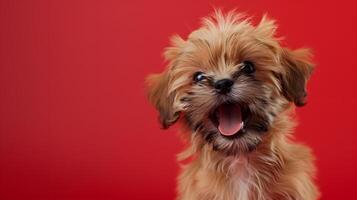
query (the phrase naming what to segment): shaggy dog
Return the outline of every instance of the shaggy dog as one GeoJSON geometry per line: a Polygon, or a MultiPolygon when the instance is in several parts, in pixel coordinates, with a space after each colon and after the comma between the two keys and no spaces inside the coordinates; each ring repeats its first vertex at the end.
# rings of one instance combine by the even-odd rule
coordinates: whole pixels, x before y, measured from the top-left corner
{"type": "Polygon", "coordinates": [[[256,26],[250,20],[233,11],[225,14],[218,10],[213,16],[203,19],[203,26],[192,32],[185,40],[178,36],[172,37],[172,44],[165,52],[165,57],[169,62],[167,69],[163,73],[148,76],[149,101],[158,109],[163,129],[178,121],[182,124],[184,138],[188,144],[188,148],[178,156],[180,160],[189,160],[183,167],[178,179],[178,199],[187,200],[313,200],[318,199],[319,193],[313,181],[314,172],[313,157],[308,147],[292,142],[290,136],[295,124],[293,118],[295,106],[303,106],[306,102],[306,84],[313,69],[309,49],[292,50],[281,46],[280,41],[275,35],[276,26],[273,20],[269,20],[264,16],[256,26]]]}

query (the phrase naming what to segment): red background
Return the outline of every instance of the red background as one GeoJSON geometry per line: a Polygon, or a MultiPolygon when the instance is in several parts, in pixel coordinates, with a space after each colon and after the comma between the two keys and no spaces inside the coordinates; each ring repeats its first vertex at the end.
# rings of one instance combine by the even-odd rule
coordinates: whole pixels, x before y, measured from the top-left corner
{"type": "Polygon", "coordinates": [[[300,123],[296,135],[298,140],[311,146],[317,156],[318,182],[324,200],[355,198],[357,134],[355,113],[357,109],[356,84],[356,19],[356,4],[351,1],[269,1],[265,0],[223,1],[182,0],[178,1],[144,1],[46,0],[18,1],[0,1],[0,200],[27,199],[87,199],[173,199],[175,195],[175,180],[178,170],[174,155],[183,148],[174,130],[161,131],[157,122],[157,114],[146,100],[144,89],[144,77],[149,73],[161,71],[165,65],[160,55],[164,47],[168,45],[168,37],[176,32],[184,36],[199,26],[199,19],[211,12],[213,5],[228,10],[234,8],[258,16],[266,12],[279,22],[279,34],[286,37],[285,43],[292,47],[310,46],[314,51],[317,68],[309,85],[309,102],[306,107],[298,109],[300,123]]]}

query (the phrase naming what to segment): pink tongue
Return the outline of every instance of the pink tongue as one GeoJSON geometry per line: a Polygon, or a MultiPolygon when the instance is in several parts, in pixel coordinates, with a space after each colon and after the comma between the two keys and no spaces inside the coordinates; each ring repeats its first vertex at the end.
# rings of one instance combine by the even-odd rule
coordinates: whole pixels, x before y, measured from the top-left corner
{"type": "Polygon", "coordinates": [[[221,134],[227,136],[231,136],[238,132],[242,127],[242,121],[241,110],[240,106],[236,105],[221,105],[218,109],[218,119],[219,123],[218,128],[221,134]]]}

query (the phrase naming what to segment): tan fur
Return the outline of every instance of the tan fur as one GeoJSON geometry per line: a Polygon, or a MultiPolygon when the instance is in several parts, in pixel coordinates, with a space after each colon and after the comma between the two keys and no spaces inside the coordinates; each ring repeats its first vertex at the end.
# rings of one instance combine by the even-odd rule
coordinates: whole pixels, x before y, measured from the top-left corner
{"type": "Polygon", "coordinates": [[[168,67],[162,74],[152,75],[148,78],[149,100],[159,110],[161,124],[165,129],[177,121],[181,121],[183,137],[189,147],[178,156],[180,161],[188,160],[188,164],[182,164],[182,170],[178,179],[178,199],[183,200],[312,200],[319,198],[319,193],[313,181],[315,170],[310,149],[291,140],[291,133],[295,125],[293,118],[295,106],[303,106],[306,102],[306,83],[312,71],[311,55],[307,49],[291,50],[280,46],[279,39],[275,38],[275,22],[264,17],[256,27],[247,19],[233,11],[225,15],[216,10],[215,16],[203,19],[203,26],[190,34],[186,41],[178,36],[172,37],[172,46],[165,51],[165,56],[169,63],[168,67]],[[247,128],[247,133],[240,138],[230,139],[220,136],[208,116],[216,106],[228,100],[232,100],[243,103],[251,114],[252,129],[247,128]],[[254,61],[256,68],[253,79],[247,76],[241,75],[235,79],[233,90],[227,97],[217,96],[208,81],[201,84],[192,83],[192,75],[198,71],[204,71],[212,81],[224,78],[231,78],[240,70],[241,64],[244,60],[254,61]]]}

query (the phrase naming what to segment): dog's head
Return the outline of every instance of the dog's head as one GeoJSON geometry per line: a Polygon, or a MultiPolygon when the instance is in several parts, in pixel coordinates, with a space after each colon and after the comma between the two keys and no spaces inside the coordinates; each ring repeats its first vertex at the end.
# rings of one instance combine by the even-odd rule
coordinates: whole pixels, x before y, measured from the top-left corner
{"type": "Polygon", "coordinates": [[[172,37],[172,46],[166,49],[165,56],[169,62],[167,69],[161,74],[152,75],[148,77],[149,93],[149,99],[156,107],[160,114],[160,118],[163,128],[167,128],[179,119],[206,143],[212,145],[215,150],[229,154],[233,154],[241,152],[248,152],[253,149],[263,140],[263,136],[273,124],[276,117],[292,105],[303,106],[306,100],[306,83],[312,71],[309,51],[305,49],[293,50],[282,47],[274,34],[276,27],[273,21],[265,17],[255,26],[248,20],[233,12],[224,15],[218,10],[213,17],[203,19],[203,26],[189,35],[187,41],[177,36],[172,37]]]}

